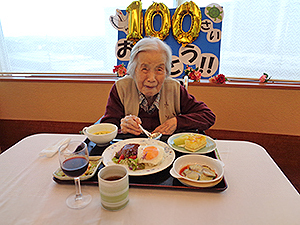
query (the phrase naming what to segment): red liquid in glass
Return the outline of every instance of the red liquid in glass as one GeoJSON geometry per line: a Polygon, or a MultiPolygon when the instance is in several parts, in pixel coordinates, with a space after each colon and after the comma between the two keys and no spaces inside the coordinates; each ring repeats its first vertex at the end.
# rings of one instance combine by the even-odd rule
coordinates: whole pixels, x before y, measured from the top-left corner
{"type": "Polygon", "coordinates": [[[65,160],[62,165],[62,170],[67,176],[72,177],[78,177],[82,175],[87,170],[88,166],[88,161],[86,158],[82,157],[73,157],[65,160]]]}

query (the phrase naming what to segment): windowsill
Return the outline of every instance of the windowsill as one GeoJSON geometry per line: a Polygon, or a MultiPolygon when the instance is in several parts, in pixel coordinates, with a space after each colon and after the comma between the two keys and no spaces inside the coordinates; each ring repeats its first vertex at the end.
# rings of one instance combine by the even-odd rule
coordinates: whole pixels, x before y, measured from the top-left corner
{"type": "MultiPolygon", "coordinates": [[[[1,72],[0,75],[0,81],[22,81],[55,82],[79,82],[83,83],[88,82],[114,83],[118,78],[115,74],[103,73],[48,73],[17,73],[12,76],[11,73],[5,73],[1,72]]],[[[217,84],[211,83],[207,80],[201,80],[201,82],[189,82],[188,86],[199,86],[222,87],[249,88],[255,88],[288,89],[293,89],[300,90],[300,81],[272,80],[266,83],[261,83],[257,80],[249,78],[238,78],[228,77],[228,81],[224,84],[217,84]]]]}
{"type": "Polygon", "coordinates": [[[70,82],[115,82],[118,78],[115,74],[103,73],[26,73],[28,72],[20,73],[8,73],[1,73],[0,71],[0,80],[17,81],[36,81],[43,82],[41,81],[54,82],[63,82],[61,81],[70,82]]]}
{"type": "Polygon", "coordinates": [[[228,81],[227,82],[223,84],[219,84],[211,83],[207,80],[204,80],[200,82],[189,82],[189,86],[205,86],[226,87],[247,88],[254,88],[283,89],[295,89],[300,90],[300,82],[298,81],[294,81],[274,80],[269,81],[266,83],[260,83],[258,79],[257,80],[249,78],[236,78],[228,77],[228,81]]]}

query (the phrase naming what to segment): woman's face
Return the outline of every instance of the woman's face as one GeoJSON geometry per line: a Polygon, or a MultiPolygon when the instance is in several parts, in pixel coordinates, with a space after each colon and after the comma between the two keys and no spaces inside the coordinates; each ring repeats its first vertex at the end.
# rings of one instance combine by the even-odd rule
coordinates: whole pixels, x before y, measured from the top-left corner
{"type": "Polygon", "coordinates": [[[152,50],[154,51],[147,51],[138,53],[137,65],[135,71],[135,80],[139,91],[144,94],[146,98],[150,98],[157,94],[161,89],[164,81],[166,77],[166,55],[162,51],[158,51],[152,50]]]}

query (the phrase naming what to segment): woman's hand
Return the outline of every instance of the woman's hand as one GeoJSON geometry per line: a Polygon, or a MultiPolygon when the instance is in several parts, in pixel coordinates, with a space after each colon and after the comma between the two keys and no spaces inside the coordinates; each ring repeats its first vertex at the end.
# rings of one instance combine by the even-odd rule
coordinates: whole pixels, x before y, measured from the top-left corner
{"type": "Polygon", "coordinates": [[[134,115],[127,115],[129,116],[125,116],[122,120],[121,118],[121,125],[120,123],[122,133],[127,134],[125,133],[130,133],[135,135],[139,135],[143,132],[142,131],[139,126],[140,123],[141,125],[141,121],[140,118],[134,115]]]}
{"type": "Polygon", "coordinates": [[[152,133],[159,132],[163,134],[164,135],[169,135],[173,134],[177,127],[177,119],[178,118],[174,117],[170,119],[169,119],[155,129],[152,133]]]}

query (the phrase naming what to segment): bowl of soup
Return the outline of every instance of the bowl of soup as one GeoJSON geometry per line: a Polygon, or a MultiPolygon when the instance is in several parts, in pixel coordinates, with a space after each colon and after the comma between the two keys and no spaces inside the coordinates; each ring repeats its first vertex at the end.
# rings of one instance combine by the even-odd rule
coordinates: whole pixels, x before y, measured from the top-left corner
{"type": "Polygon", "coordinates": [[[198,155],[188,154],[189,155],[184,155],[176,159],[173,164],[173,168],[170,171],[170,173],[173,177],[178,179],[182,183],[188,186],[201,187],[212,187],[216,185],[223,179],[224,173],[224,164],[222,161],[206,156],[202,155],[198,155]]]}
{"type": "Polygon", "coordinates": [[[107,145],[117,136],[118,128],[115,124],[107,123],[102,123],[98,124],[95,124],[88,127],[83,128],[83,133],[87,136],[89,140],[95,143],[100,146],[102,145],[103,146],[107,145]]]}

